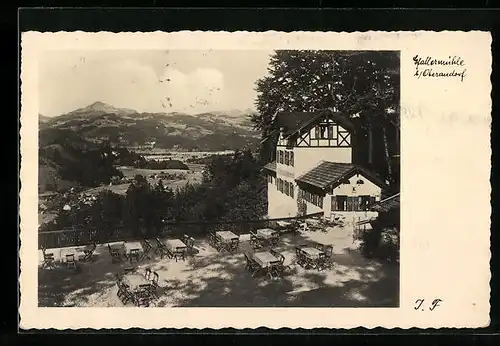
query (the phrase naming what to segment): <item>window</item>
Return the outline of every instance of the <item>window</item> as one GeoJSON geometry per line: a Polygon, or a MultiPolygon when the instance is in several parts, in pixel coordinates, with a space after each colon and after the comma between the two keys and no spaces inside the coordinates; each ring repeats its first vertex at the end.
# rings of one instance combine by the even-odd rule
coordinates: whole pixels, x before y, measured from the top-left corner
{"type": "Polygon", "coordinates": [[[336,203],[335,203],[337,212],[338,211],[343,211],[347,210],[347,196],[343,196],[339,195],[340,196],[336,196],[336,203]]]}
{"type": "Polygon", "coordinates": [[[328,137],[328,125],[320,125],[319,128],[320,135],[319,138],[323,139],[327,139],[328,137]]]}
{"type": "Polygon", "coordinates": [[[282,164],[283,164],[283,151],[280,150],[278,154],[279,156],[279,163],[282,164]]]}
{"type": "Polygon", "coordinates": [[[328,138],[331,139],[336,138],[335,127],[333,125],[329,125],[328,128],[328,138]]]}
{"type": "Polygon", "coordinates": [[[358,179],[360,180],[357,180],[357,184],[359,185],[364,184],[364,181],[362,179],[358,179]]]}
{"type": "Polygon", "coordinates": [[[359,210],[364,210],[362,211],[368,210],[368,207],[371,201],[371,196],[367,195],[361,195],[363,196],[359,196],[359,210]]]}
{"type": "Polygon", "coordinates": [[[293,183],[290,183],[290,197],[292,197],[293,199],[294,195],[294,187],[293,183]]]}
{"type": "Polygon", "coordinates": [[[317,139],[320,138],[320,131],[319,126],[316,126],[315,129],[315,137],[313,137],[317,139]]]}
{"type": "Polygon", "coordinates": [[[289,195],[289,182],[285,181],[284,184],[284,193],[287,195],[289,195]]]}
{"type": "Polygon", "coordinates": [[[343,181],[342,179],[342,184],[347,185],[351,184],[350,183],[349,179],[344,179],[343,181]]]}
{"type": "Polygon", "coordinates": [[[294,166],[294,153],[292,152],[290,152],[290,166],[294,167],[292,166],[294,166]]]}
{"type": "Polygon", "coordinates": [[[288,165],[289,165],[289,152],[287,151],[285,151],[285,164],[288,165]]]}

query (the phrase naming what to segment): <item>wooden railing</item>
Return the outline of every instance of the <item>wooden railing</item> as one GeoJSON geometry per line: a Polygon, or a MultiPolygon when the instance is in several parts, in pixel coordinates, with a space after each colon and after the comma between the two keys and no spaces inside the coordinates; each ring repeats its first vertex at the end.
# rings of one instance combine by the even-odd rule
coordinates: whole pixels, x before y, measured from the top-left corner
{"type": "Polygon", "coordinates": [[[310,214],[301,216],[270,219],[217,221],[213,222],[194,221],[178,222],[166,222],[161,228],[149,229],[144,228],[140,229],[131,229],[123,227],[114,227],[110,230],[102,230],[87,228],[40,232],[38,234],[38,248],[56,248],[74,246],[79,246],[94,243],[100,244],[118,241],[127,241],[139,239],[169,236],[170,237],[182,236],[184,234],[195,235],[205,235],[212,231],[219,230],[229,230],[237,234],[247,233],[251,230],[262,228],[272,228],[276,226],[278,221],[292,221],[322,216],[323,212],[310,214]]]}

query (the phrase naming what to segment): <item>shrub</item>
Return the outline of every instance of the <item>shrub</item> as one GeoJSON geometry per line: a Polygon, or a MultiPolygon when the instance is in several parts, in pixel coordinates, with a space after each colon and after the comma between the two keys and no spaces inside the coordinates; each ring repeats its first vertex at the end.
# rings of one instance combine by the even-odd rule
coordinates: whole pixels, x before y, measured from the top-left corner
{"type": "Polygon", "coordinates": [[[399,229],[395,227],[387,228],[380,228],[376,227],[371,230],[363,232],[361,236],[361,242],[360,249],[363,255],[368,258],[375,258],[390,262],[399,260],[399,229]]]}

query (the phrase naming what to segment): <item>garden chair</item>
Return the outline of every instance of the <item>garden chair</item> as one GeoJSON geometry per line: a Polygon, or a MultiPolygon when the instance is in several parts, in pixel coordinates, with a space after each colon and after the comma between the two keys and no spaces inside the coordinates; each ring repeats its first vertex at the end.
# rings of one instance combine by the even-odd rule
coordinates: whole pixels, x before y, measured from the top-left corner
{"type": "Polygon", "coordinates": [[[280,237],[279,232],[274,232],[276,233],[273,233],[271,238],[270,240],[271,246],[275,246],[279,245],[280,239],[280,237]]]}
{"type": "Polygon", "coordinates": [[[250,273],[253,278],[260,269],[260,265],[254,260],[253,260],[249,254],[245,253],[245,258],[246,262],[245,269],[250,273]]]}
{"type": "Polygon", "coordinates": [[[208,237],[209,240],[209,244],[213,246],[217,251],[220,251],[222,248],[221,243],[217,237],[215,233],[216,232],[211,232],[208,237]]]}
{"type": "Polygon", "coordinates": [[[77,265],[76,267],[76,262],[74,256],[74,254],[66,254],[66,267],[69,269],[75,269],[76,271],[77,265]]]}
{"type": "Polygon", "coordinates": [[[272,255],[279,259],[279,264],[278,262],[277,266],[281,273],[286,271],[290,269],[289,267],[284,265],[285,258],[283,254],[280,253],[273,249],[271,249],[270,252],[272,255]]]}
{"type": "Polygon", "coordinates": [[[323,268],[330,269],[333,265],[332,260],[333,250],[333,246],[331,245],[325,245],[323,248],[324,256],[322,260],[323,261],[321,265],[325,267],[323,268]]]}
{"type": "Polygon", "coordinates": [[[124,270],[124,274],[130,274],[134,272],[135,272],[136,269],[133,267],[125,267],[124,270]]]}
{"type": "Polygon", "coordinates": [[[176,262],[179,260],[177,259],[182,259],[184,262],[185,258],[185,251],[182,249],[176,249],[173,253],[173,257],[174,257],[176,262]]]}
{"type": "Polygon", "coordinates": [[[150,289],[144,286],[147,286],[145,285],[140,285],[140,289],[139,290],[135,292],[134,297],[135,295],[135,302],[136,306],[141,307],[141,306],[148,307],[150,306],[151,296],[150,289]]]}
{"type": "Polygon", "coordinates": [[[121,281],[117,280],[116,283],[118,289],[117,291],[117,295],[120,300],[122,299],[122,298],[125,294],[121,281]]]}
{"type": "Polygon", "coordinates": [[[143,253],[141,257],[141,260],[146,259],[151,259],[150,255],[149,254],[153,248],[152,244],[146,239],[144,239],[143,244],[143,253]]]}
{"type": "Polygon", "coordinates": [[[228,250],[231,252],[234,252],[238,250],[239,244],[239,239],[232,239],[230,243],[229,242],[229,246],[228,250]]]}
{"type": "Polygon", "coordinates": [[[85,255],[82,261],[85,261],[86,262],[91,260],[94,252],[95,251],[97,246],[96,243],[93,243],[90,247],[86,248],[85,247],[83,251],[85,255]]]}
{"type": "Polygon", "coordinates": [[[250,232],[250,243],[253,249],[258,249],[262,247],[262,245],[259,238],[258,237],[256,233],[252,232],[250,232]]]}
{"type": "Polygon", "coordinates": [[[129,253],[129,260],[131,265],[134,259],[138,262],[140,261],[140,254],[139,249],[131,249],[129,253]]]}
{"type": "Polygon", "coordinates": [[[150,281],[151,283],[147,289],[152,297],[156,299],[157,299],[157,290],[159,287],[159,275],[157,272],[153,272],[152,275],[152,277],[150,281]]]}
{"type": "Polygon", "coordinates": [[[282,270],[280,266],[278,265],[272,265],[268,267],[268,275],[272,280],[277,279],[281,279],[282,277],[282,270]]]}
{"type": "Polygon", "coordinates": [[[162,260],[165,255],[167,255],[168,257],[169,253],[166,247],[161,241],[159,238],[156,238],[157,245],[156,250],[156,252],[160,257],[162,260]]]}
{"type": "Polygon", "coordinates": [[[108,243],[108,250],[111,256],[112,262],[113,263],[119,263],[123,262],[121,255],[119,251],[119,250],[111,248],[111,247],[108,243]]]}
{"type": "Polygon", "coordinates": [[[124,283],[120,280],[121,281],[117,281],[118,290],[117,295],[124,305],[128,302],[131,302],[135,304],[136,299],[134,294],[130,291],[129,286],[124,283]]]}
{"type": "Polygon", "coordinates": [[[149,267],[145,269],[144,277],[149,281],[151,278],[151,273],[152,275],[151,267],[150,269],[149,267]]]}
{"type": "Polygon", "coordinates": [[[314,264],[314,267],[319,270],[324,270],[328,267],[327,263],[327,259],[325,254],[323,253],[319,255],[318,260],[317,258],[314,264]]]}
{"type": "Polygon", "coordinates": [[[43,258],[42,269],[54,269],[55,267],[55,260],[54,253],[46,253],[46,248],[42,247],[43,258]]]}
{"type": "Polygon", "coordinates": [[[112,250],[110,253],[112,258],[112,263],[119,263],[123,262],[123,260],[120,253],[116,250],[112,250]]]}
{"type": "Polygon", "coordinates": [[[299,266],[304,266],[307,260],[307,258],[302,251],[302,247],[303,248],[307,246],[303,244],[301,245],[297,245],[296,248],[296,258],[297,264],[301,265],[299,266]]]}
{"type": "Polygon", "coordinates": [[[187,251],[190,253],[193,253],[194,251],[194,246],[195,242],[194,238],[191,237],[187,235],[184,235],[184,239],[183,240],[187,247],[187,251]]]}

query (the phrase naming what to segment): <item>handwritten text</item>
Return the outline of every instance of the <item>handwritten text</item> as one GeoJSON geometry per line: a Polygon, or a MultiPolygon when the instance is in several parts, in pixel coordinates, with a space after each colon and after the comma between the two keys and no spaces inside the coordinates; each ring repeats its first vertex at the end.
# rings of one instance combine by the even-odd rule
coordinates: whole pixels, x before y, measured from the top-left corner
{"type": "Polygon", "coordinates": [[[418,78],[459,78],[462,83],[467,75],[467,70],[465,67],[465,61],[459,56],[450,56],[446,59],[438,59],[430,56],[424,57],[417,55],[413,56],[413,62],[415,66],[415,71],[414,76],[418,78]]]}

